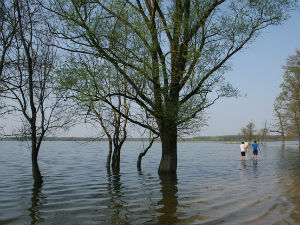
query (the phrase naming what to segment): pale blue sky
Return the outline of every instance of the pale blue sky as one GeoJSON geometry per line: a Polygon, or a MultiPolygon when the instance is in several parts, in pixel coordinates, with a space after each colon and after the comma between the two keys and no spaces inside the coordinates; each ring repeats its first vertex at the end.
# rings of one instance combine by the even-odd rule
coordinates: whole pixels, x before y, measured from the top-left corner
{"type": "Polygon", "coordinates": [[[200,134],[201,136],[210,135],[217,135],[236,134],[240,132],[240,128],[245,126],[248,122],[253,121],[258,129],[262,128],[263,121],[267,120],[269,124],[273,122],[273,103],[276,96],[280,93],[280,89],[279,85],[282,84],[284,71],[281,66],[285,65],[287,57],[295,54],[296,49],[300,49],[300,15],[299,9],[291,14],[291,18],[282,25],[269,28],[262,33],[256,41],[248,46],[248,48],[239,53],[231,60],[232,66],[232,70],[226,74],[226,78],[236,87],[240,90],[242,94],[247,94],[247,97],[241,97],[237,99],[223,99],[209,109],[207,113],[210,118],[208,121],[209,126],[204,128],[200,134]]]}

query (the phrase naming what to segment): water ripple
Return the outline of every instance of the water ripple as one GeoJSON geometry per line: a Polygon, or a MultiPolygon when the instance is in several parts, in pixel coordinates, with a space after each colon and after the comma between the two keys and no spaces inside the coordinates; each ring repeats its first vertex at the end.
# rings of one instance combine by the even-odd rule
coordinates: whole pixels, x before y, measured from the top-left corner
{"type": "Polygon", "coordinates": [[[178,171],[177,176],[158,176],[157,171],[160,154],[160,143],[154,143],[153,147],[142,161],[142,172],[136,171],[136,160],[141,147],[141,142],[128,142],[122,151],[121,172],[116,174],[107,173],[105,166],[107,143],[94,142],[90,143],[70,142],[45,142],[39,156],[40,166],[44,180],[43,185],[33,185],[31,173],[30,154],[27,147],[17,142],[4,142],[0,151],[0,224],[11,224],[15,225],[32,224],[46,225],[57,224],[65,225],[88,224],[150,224],[231,224],[244,225],[255,224],[299,224],[300,189],[299,184],[299,153],[296,147],[290,146],[283,150],[280,145],[263,146],[259,160],[253,160],[249,156],[245,162],[240,160],[238,145],[226,145],[219,143],[178,143],[178,171]]]}

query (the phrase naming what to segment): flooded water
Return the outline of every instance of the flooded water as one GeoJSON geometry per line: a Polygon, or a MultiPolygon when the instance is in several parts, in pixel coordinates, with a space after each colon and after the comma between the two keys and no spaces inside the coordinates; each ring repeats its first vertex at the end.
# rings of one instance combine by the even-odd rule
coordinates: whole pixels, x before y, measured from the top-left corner
{"type": "Polygon", "coordinates": [[[34,186],[32,181],[30,155],[30,151],[25,142],[1,142],[0,157],[0,224],[23,225],[29,224],[52,225],[135,224],[239,224],[299,224],[300,198],[299,150],[295,143],[289,143],[283,149],[279,143],[270,143],[262,147],[257,161],[253,160],[249,154],[246,161],[241,160],[239,145],[211,142],[178,143],[178,171],[176,176],[159,177],[157,173],[160,157],[160,143],[155,143],[144,158],[142,162],[142,171],[138,172],[136,168],[137,157],[142,148],[142,142],[128,142],[122,151],[121,160],[121,172],[117,174],[107,174],[105,166],[108,144],[104,142],[44,142],[39,157],[39,165],[45,182],[40,186],[34,186]]]}

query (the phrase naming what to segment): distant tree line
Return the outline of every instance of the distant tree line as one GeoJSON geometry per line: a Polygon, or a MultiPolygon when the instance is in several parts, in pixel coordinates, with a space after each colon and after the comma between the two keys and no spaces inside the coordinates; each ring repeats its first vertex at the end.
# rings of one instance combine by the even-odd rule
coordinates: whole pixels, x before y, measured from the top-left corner
{"type": "Polygon", "coordinates": [[[37,184],[43,181],[38,165],[38,156],[41,145],[46,135],[54,132],[58,129],[67,129],[77,123],[85,122],[101,128],[103,135],[110,140],[106,167],[116,172],[120,169],[121,148],[127,137],[128,126],[136,126],[149,137],[149,146],[145,148],[139,158],[146,154],[155,139],[159,137],[161,142],[161,159],[158,171],[161,174],[177,173],[177,142],[179,137],[199,131],[206,124],[205,110],[222,97],[238,97],[238,90],[225,80],[225,72],[230,69],[228,62],[232,57],[257,37],[261,30],[274,25],[278,25],[287,19],[289,14],[297,5],[297,0],[275,1],[223,0],[202,1],[180,0],[166,1],[152,0],[107,0],[99,1],[69,0],[7,0],[0,2],[0,85],[1,116],[14,115],[22,124],[12,135],[30,137],[33,179],[37,184]]]}
{"type": "MultiPolygon", "coordinates": [[[[192,137],[178,138],[178,142],[194,142],[192,141],[199,142],[203,141],[230,142],[239,142],[243,140],[248,140],[248,138],[241,134],[236,134],[238,135],[232,135],[210,136],[198,136],[192,137]]],[[[44,141],[90,141],[88,142],[97,141],[102,141],[106,142],[110,140],[109,139],[104,137],[102,138],[80,137],[44,137],[44,141]]],[[[269,133],[268,133],[263,141],[261,141],[261,140],[257,134],[258,133],[254,133],[254,140],[259,140],[260,143],[263,143],[273,141],[281,141],[281,135],[276,135],[269,133]]],[[[130,138],[130,137],[125,140],[127,141],[131,141],[148,142],[153,144],[153,142],[160,142],[160,140],[159,139],[147,138],[130,138]]],[[[32,137],[14,137],[10,136],[12,137],[2,137],[0,140],[7,141],[30,141],[32,137]]],[[[298,140],[297,137],[293,136],[285,136],[285,140],[289,141],[293,141],[298,140]]],[[[149,146],[146,146],[141,153],[142,155],[145,154],[144,151],[147,151],[149,146]]]]}

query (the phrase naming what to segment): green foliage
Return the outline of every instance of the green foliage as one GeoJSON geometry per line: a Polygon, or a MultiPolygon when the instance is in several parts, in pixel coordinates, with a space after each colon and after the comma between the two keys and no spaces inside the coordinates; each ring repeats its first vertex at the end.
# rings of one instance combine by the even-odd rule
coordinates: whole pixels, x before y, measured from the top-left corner
{"type": "Polygon", "coordinates": [[[276,105],[275,111],[280,111],[282,117],[284,121],[284,128],[287,134],[291,135],[300,136],[300,52],[298,49],[295,55],[289,57],[286,66],[284,67],[285,71],[283,76],[284,80],[280,86],[281,88],[281,92],[278,96],[275,101],[276,105]]]}

